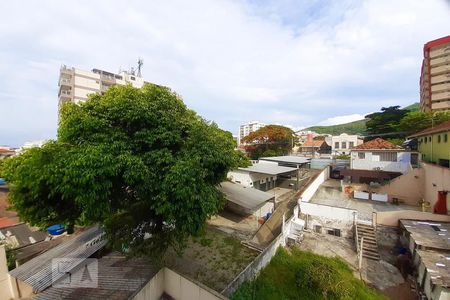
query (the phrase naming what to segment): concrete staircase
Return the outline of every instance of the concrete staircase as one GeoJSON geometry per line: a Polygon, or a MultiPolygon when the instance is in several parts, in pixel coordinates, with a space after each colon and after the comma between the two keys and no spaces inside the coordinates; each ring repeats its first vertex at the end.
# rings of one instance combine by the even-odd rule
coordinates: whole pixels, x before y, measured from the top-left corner
{"type": "Polygon", "coordinates": [[[378,260],[380,259],[376,237],[375,228],[370,225],[358,223],[356,226],[357,226],[358,241],[358,246],[361,242],[361,238],[364,237],[363,246],[363,257],[374,260],[378,260]]]}

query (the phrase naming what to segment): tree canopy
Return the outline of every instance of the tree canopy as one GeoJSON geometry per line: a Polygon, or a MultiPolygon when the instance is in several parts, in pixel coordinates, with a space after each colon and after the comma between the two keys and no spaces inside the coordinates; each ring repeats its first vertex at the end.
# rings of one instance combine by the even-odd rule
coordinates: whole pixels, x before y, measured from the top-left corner
{"type": "Polygon", "coordinates": [[[292,149],[292,147],[295,142],[295,133],[289,128],[278,125],[269,125],[264,127],[263,127],[243,138],[242,140],[245,144],[244,148],[249,155],[251,159],[257,159],[260,157],[287,155],[292,149]]]}
{"type": "Polygon", "coordinates": [[[409,113],[401,119],[397,127],[397,131],[406,133],[407,135],[415,133],[430,127],[438,125],[446,121],[450,120],[450,112],[422,112],[416,111],[418,112],[411,112],[409,113]]]}
{"type": "Polygon", "coordinates": [[[382,107],[381,112],[377,112],[370,114],[364,117],[369,119],[366,123],[366,130],[369,135],[386,134],[391,134],[395,137],[396,136],[397,126],[402,118],[410,111],[406,109],[400,109],[400,106],[391,106],[389,107],[382,107]]]}
{"type": "Polygon", "coordinates": [[[27,150],[19,156],[9,159],[3,163],[1,173],[10,184],[10,203],[24,221],[42,227],[56,223],[75,224],[102,223],[112,245],[119,249],[128,249],[137,254],[162,253],[170,244],[179,250],[186,238],[199,232],[203,227],[207,218],[221,210],[224,203],[222,194],[215,187],[225,179],[228,171],[239,164],[246,164],[248,160],[234,150],[234,143],[231,133],[219,129],[217,125],[206,121],[185,106],[179,96],[167,88],[147,84],[141,90],[128,86],[114,86],[102,95],[93,95],[83,104],[66,103],[61,107],[57,141],[50,141],[42,147],[27,150]]]}

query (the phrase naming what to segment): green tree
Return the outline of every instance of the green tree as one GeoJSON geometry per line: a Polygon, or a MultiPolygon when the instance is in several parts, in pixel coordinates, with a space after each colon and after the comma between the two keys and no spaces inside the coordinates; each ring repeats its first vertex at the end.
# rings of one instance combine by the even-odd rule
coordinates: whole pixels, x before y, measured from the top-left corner
{"type": "Polygon", "coordinates": [[[392,134],[394,138],[396,135],[397,127],[400,121],[409,111],[405,109],[400,109],[400,106],[392,106],[388,107],[382,107],[380,112],[373,113],[364,117],[369,119],[366,123],[366,130],[369,135],[388,134],[392,134]]]}
{"type": "Polygon", "coordinates": [[[88,224],[99,223],[103,225],[112,246],[118,249],[128,249],[135,254],[161,254],[170,245],[179,250],[188,236],[201,232],[207,218],[221,210],[224,203],[223,196],[216,188],[230,169],[247,161],[235,151],[232,135],[218,128],[216,124],[207,122],[185,106],[179,96],[167,88],[146,84],[141,90],[128,86],[114,86],[102,95],[92,95],[88,101],[79,105],[68,103],[61,108],[57,141],[49,142],[42,147],[28,150],[21,155],[5,161],[1,174],[8,180],[11,189],[9,196],[12,207],[18,211],[23,220],[42,227],[61,222],[67,224],[88,224]]]}
{"type": "Polygon", "coordinates": [[[291,152],[293,146],[296,142],[296,138],[294,132],[289,128],[278,125],[269,125],[259,129],[256,131],[251,133],[242,140],[246,144],[244,148],[252,160],[260,157],[273,156],[285,155],[291,152]]]}
{"type": "Polygon", "coordinates": [[[407,135],[418,132],[424,129],[434,126],[438,125],[446,121],[450,120],[450,112],[420,112],[411,112],[409,113],[401,119],[397,127],[397,130],[407,135]]]}

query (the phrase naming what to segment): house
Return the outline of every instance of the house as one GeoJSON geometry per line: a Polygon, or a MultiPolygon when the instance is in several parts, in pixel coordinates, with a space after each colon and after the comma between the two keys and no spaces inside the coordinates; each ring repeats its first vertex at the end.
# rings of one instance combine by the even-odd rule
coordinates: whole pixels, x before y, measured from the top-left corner
{"type": "Polygon", "coordinates": [[[433,127],[431,127],[412,135],[408,138],[417,139],[418,143],[418,150],[421,154],[421,159],[426,162],[433,163],[450,169],[450,121],[448,121],[433,127]]]}
{"type": "Polygon", "coordinates": [[[249,187],[245,187],[237,183],[225,181],[221,183],[218,189],[220,191],[224,194],[227,201],[226,208],[239,215],[253,215],[257,217],[264,217],[269,213],[273,212],[274,208],[275,195],[270,193],[265,192],[249,187]]]}
{"type": "Polygon", "coordinates": [[[363,143],[363,139],[357,135],[349,135],[345,133],[343,133],[338,136],[332,136],[331,139],[332,154],[335,155],[339,155],[343,154],[345,155],[350,153],[350,149],[363,143]]]}
{"type": "Polygon", "coordinates": [[[316,153],[321,154],[330,154],[331,152],[331,146],[328,145],[325,140],[309,140],[311,141],[307,141],[300,146],[300,152],[303,154],[311,154],[313,157],[316,153]]]}
{"type": "Polygon", "coordinates": [[[0,147],[0,159],[2,159],[10,157],[15,155],[16,153],[16,151],[15,150],[8,147],[0,147]]]}
{"type": "Polygon", "coordinates": [[[380,138],[375,139],[354,147],[351,151],[351,169],[362,170],[368,170],[392,172],[398,172],[404,174],[408,172],[411,168],[411,164],[417,164],[418,154],[410,151],[407,151],[399,146],[380,138]]]}
{"type": "Polygon", "coordinates": [[[259,190],[266,191],[280,186],[287,187],[295,187],[295,181],[291,178],[296,176],[297,170],[296,168],[280,166],[276,162],[270,163],[262,163],[256,163],[249,167],[236,169],[229,172],[227,177],[233,182],[238,183],[246,187],[252,187],[259,190]]]}

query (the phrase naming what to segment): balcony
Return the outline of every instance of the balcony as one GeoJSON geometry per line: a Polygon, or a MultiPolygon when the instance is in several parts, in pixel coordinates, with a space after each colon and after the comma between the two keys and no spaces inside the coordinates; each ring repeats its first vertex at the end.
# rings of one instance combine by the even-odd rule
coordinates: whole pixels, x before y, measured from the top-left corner
{"type": "Polygon", "coordinates": [[[59,83],[60,86],[64,85],[69,86],[71,86],[71,80],[72,79],[68,78],[61,77],[59,83]]]}
{"type": "Polygon", "coordinates": [[[61,89],[59,93],[59,97],[68,97],[70,98],[72,94],[71,92],[73,91],[66,89],[61,89]]]}

